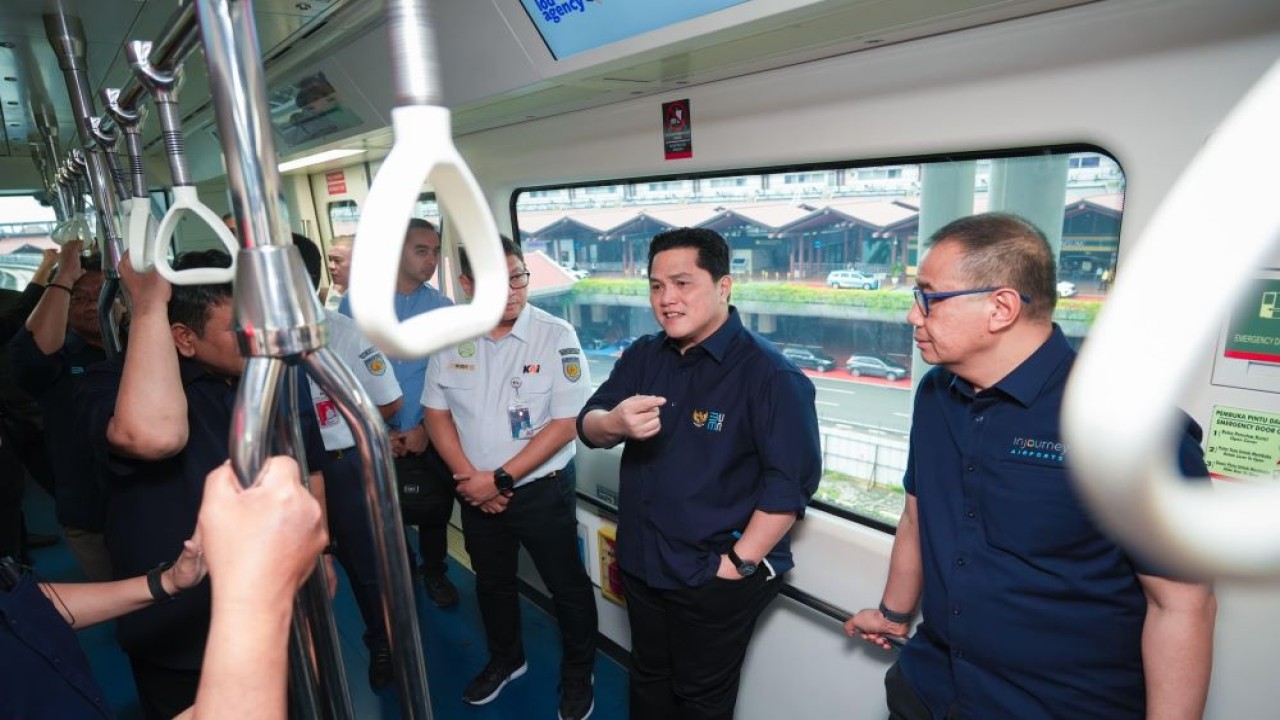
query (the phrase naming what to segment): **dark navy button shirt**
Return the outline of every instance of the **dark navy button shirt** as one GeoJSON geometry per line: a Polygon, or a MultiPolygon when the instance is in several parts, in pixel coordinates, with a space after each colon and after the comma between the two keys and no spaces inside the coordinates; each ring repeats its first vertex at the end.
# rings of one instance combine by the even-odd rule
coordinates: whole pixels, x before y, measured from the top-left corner
{"type": "MultiPolygon", "coordinates": [[[[660,408],[661,432],[650,440],[627,440],[622,457],[617,551],[620,567],[655,588],[670,589],[704,584],[714,578],[722,555],[735,542],[733,533],[744,529],[755,510],[802,514],[821,477],[821,455],[812,382],[768,342],[744,328],[735,308],[726,322],[706,340],[682,354],[663,332],[633,342],[578,417],[580,437],[582,417],[593,409],[610,410],[623,400],[637,394],[663,396],[668,402],[660,408]]],[[[783,537],[767,557],[779,574],[793,567],[789,536],[783,537]]]]}
{"type": "Polygon", "coordinates": [[[88,367],[107,359],[104,351],[69,331],[61,349],[48,356],[36,344],[33,334],[24,327],[8,343],[8,360],[16,384],[35,399],[41,411],[48,457],[55,479],[56,518],[64,526],[100,533],[104,527],[104,502],[103,479],[90,447],[84,443],[74,441],[70,433],[74,420],[74,393],[88,367]]]}
{"type": "MultiPolygon", "coordinates": [[[[916,395],[905,489],[916,497],[924,569],[923,622],[901,657],[902,671],[939,719],[956,706],[959,718],[1097,718],[1142,720],[1146,707],[1140,642],[1147,604],[1136,573],[1162,574],[1132,557],[1108,539],[1087,515],[1068,478],[1071,449],[1062,444],[1058,411],[1075,354],[1056,325],[1051,336],[1033,355],[993,387],[975,394],[972,385],[941,368],[934,368],[923,379],[916,395]]],[[[1179,454],[1184,475],[1207,476],[1198,442],[1199,428],[1191,422],[1179,454]]]]}
{"type": "Polygon", "coordinates": [[[114,717],[99,686],[92,676],[88,662],[71,627],[39,589],[30,572],[26,572],[17,585],[7,592],[0,590],[0,718],[19,718],[33,720],[58,720],[114,717]]]}
{"type": "MultiPolygon", "coordinates": [[[[96,459],[105,467],[108,486],[106,537],[116,578],[140,576],[163,562],[174,560],[194,530],[207,474],[226,461],[237,385],[220,376],[206,372],[196,361],[180,357],[179,368],[188,405],[189,438],[186,447],[172,458],[155,461],[138,460],[112,453],[107,440],[107,426],[114,412],[123,366],[123,357],[91,367],[77,393],[77,428],[93,447],[96,459]]],[[[210,615],[209,583],[205,582],[172,600],[142,609],[118,619],[118,638],[124,650],[165,668],[192,670],[200,668],[210,615]]],[[[325,454],[311,403],[299,405],[308,469],[320,470],[325,454]]],[[[300,374],[299,397],[309,397],[306,381],[300,374]]]]}

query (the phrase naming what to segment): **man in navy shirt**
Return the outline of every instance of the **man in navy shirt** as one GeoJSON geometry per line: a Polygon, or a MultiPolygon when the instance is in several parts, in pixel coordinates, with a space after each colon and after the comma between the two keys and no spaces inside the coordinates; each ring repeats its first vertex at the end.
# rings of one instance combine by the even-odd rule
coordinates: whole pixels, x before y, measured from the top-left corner
{"type": "Polygon", "coordinates": [[[711,230],[682,228],[656,235],[649,250],[650,304],[663,332],[636,340],[624,353],[608,379],[589,400],[578,419],[579,436],[590,447],[611,447],[623,441],[617,551],[626,595],[632,637],[630,711],[633,720],[733,717],[741,669],[758,615],[782,587],[780,575],[792,567],[789,532],[819,485],[821,462],[813,383],[771,345],[744,327],[730,300],[729,248],[723,238],[711,230]]]}
{"type": "MultiPolygon", "coordinates": [[[[994,213],[957,220],[936,232],[918,274],[915,304],[907,316],[923,360],[937,366],[922,379],[916,397],[905,486],[908,499],[894,539],[888,580],[879,607],[858,612],[845,628],[887,648],[886,635],[903,635],[920,600],[924,620],[885,680],[891,717],[906,720],[988,718],[1200,718],[1207,696],[1216,605],[1210,586],[1171,578],[1115,545],[1092,523],[1067,479],[1072,449],[1062,443],[1059,424],[1060,404],[1075,354],[1051,318],[1056,299],[1054,256],[1041,231],[1015,215],[994,213]]],[[[1195,425],[1191,423],[1178,457],[1185,475],[1206,475],[1195,425]]]]}
{"type": "Polygon", "coordinates": [[[98,257],[81,260],[82,240],[72,240],[60,248],[57,276],[51,281],[25,323],[8,344],[9,362],[15,383],[38,401],[43,423],[43,443],[53,473],[57,519],[64,529],[67,543],[90,581],[103,582],[113,578],[104,537],[104,497],[101,474],[88,445],[70,441],[74,415],[74,392],[88,366],[106,360],[97,306],[104,280],[98,257]]]}
{"type": "MultiPolygon", "coordinates": [[[[132,320],[128,346],[123,358],[91,367],[77,393],[77,423],[107,475],[106,539],[117,579],[144,574],[175,555],[195,526],[207,474],[227,461],[236,387],[246,361],[239,352],[232,316],[231,284],[171,286],[157,273],[137,274],[126,259],[119,263],[120,280],[131,301],[132,320]]],[[[171,718],[194,703],[210,616],[210,596],[207,582],[167,603],[147,608],[119,620],[118,639],[130,660],[145,715],[149,718],[171,718]]],[[[322,467],[323,448],[313,410],[306,403],[300,408],[309,469],[322,467]]],[[[231,259],[221,252],[207,251],[178,256],[174,268],[227,267],[231,259]]],[[[317,497],[323,497],[322,474],[312,471],[310,484],[317,497]]]]}
{"type": "MultiPolygon", "coordinates": [[[[446,574],[447,530],[454,502],[454,483],[450,471],[434,447],[430,447],[421,404],[415,400],[422,397],[429,358],[402,359],[392,357],[390,363],[405,398],[411,399],[388,421],[398,481],[401,487],[412,487],[419,492],[411,496],[401,494],[401,509],[406,521],[418,525],[419,549],[422,556],[421,570],[427,592],[438,607],[449,607],[458,604],[458,592],[446,574]]],[[[450,299],[428,284],[437,271],[441,250],[441,240],[434,226],[426,220],[413,217],[408,224],[395,289],[395,312],[400,321],[452,304],[450,299]]],[[[338,312],[351,318],[349,294],[341,299],[338,312]]]]}

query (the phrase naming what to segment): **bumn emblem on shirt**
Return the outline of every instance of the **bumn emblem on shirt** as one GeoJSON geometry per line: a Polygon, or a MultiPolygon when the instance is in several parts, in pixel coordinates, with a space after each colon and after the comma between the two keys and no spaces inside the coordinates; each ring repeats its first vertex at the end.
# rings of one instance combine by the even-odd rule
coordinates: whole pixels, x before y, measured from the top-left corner
{"type": "Polygon", "coordinates": [[[692,411],[692,421],[695,427],[702,428],[715,432],[719,432],[723,430],[725,418],[725,413],[721,412],[715,412],[696,409],[692,411]]]}

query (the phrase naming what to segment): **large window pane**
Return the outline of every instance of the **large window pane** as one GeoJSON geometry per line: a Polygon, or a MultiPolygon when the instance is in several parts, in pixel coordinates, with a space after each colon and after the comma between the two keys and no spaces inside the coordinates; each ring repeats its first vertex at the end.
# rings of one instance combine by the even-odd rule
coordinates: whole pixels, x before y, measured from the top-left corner
{"type": "MultiPolygon", "coordinates": [[[[605,379],[620,353],[636,336],[659,331],[648,305],[646,274],[648,243],[657,232],[684,226],[711,228],[731,244],[734,303],[748,327],[778,345],[815,382],[824,456],[824,477],[816,502],[892,526],[905,503],[902,489],[914,380],[929,369],[914,354],[911,329],[905,320],[924,238],[951,220],[978,212],[1001,210],[1020,214],[1042,227],[1059,257],[1060,301],[1055,318],[1075,345],[1085,336],[1115,274],[1125,177],[1111,157],[1092,151],[1066,149],[878,165],[843,164],[734,173],[605,181],[590,185],[534,188],[516,193],[514,222],[533,271],[533,303],[566,319],[578,329],[597,385],[605,379]]],[[[583,487],[584,491],[612,502],[617,488],[583,487]]]]}

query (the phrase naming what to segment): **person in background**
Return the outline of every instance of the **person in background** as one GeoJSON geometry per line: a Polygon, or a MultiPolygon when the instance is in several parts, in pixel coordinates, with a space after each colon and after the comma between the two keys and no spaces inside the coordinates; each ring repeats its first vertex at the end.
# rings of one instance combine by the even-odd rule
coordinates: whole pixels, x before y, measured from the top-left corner
{"type": "MultiPolygon", "coordinates": [[[[906,505],[895,534],[888,577],[878,608],[863,609],[848,620],[844,629],[888,649],[887,635],[904,636],[919,605],[924,620],[885,677],[888,707],[893,720],[1016,718],[1023,720],[1058,718],[1200,718],[1204,710],[1210,676],[1216,602],[1210,585],[1176,578],[1116,545],[1090,518],[1069,483],[1070,449],[1061,442],[1060,409],[1075,353],[1052,317],[1057,298],[1054,254],[1040,229],[1014,214],[991,213],[958,219],[935,232],[919,270],[914,304],[907,316],[923,361],[935,366],[921,381],[916,394],[905,479],[906,505]]],[[[1206,477],[1197,426],[1188,419],[1178,458],[1184,475],[1206,477]]]]}
{"type": "Polygon", "coordinates": [[[113,578],[110,559],[104,539],[105,501],[104,478],[88,444],[74,441],[70,429],[74,424],[74,393],[89,366],[106,360],[97,303],[105,280],[98,257],[81,258],[82,240],[73,240],[60,247],[57,273],[22,328],[7,345],[10,366],[18,386],[36,399],[41,411],[45,449],[54,477],[56,514],[73,555],[89,580],[102,583],[113,578]]]}
{"type": "Polygon", "coordinates": [[[33,398],[19,388],[13,378],[7,354],[7,342],[21,330],[43,295],[57,262],[58,250],[46,249],[28,284],[22,291],[0,290],[0,556],[12,555],[26,564],[32,564],[27,549],[55,544],[59,538],[55,535],[27,533],[22,505],[27,477],[31,477],[52,496],[56,491],[52,482],[52,471],[45,451],[40,408],[33,398]]]}
{"type": "MultiPolygon", "coordinates": [[[[397,480],[401,488],[410,487],[418,491],[412,496],[401,493],[401,508],[405,522],[417,525],[422,563],[420,568],[428,594],[438,607],[452,607],[458,604],[458,591],[446,575],[447,529],[454,503],[455,489],[451,473],[435,448],[430,446],[420,403],[412,400],[421,398],[430,358],[406,359],[391,358],[389,362],[408,402],[390,421],[392,450],[396,460],[397,480]]],[[[396,282],[394,304],[397,317],[401,321],[453,303],[429,284],[439,265],[441,241],[435,227],[425,219],[413,218],[408,223],[396,282]]],[[[348,294],[340,302],[339,313],[352,317],[348,294]]]]}
{"type": "MultiPolygon", "coordinates": [[[[584,720],[594,709],[593,676],[597,616],[593,586],[579,558],[576,515],[575,418],[591,391],[589,373],[578,337],[570,324],[528,304],[529,273],[518,245],[503,236],[509,287],[506,306],[498,325],[486,335],[437,354],[428,369],[422,402],[431,439],[452,471],[461,498],[464,538],[476,579],[476,593],[486,634],[490,660],[464,691],[462,700],[473,705],[487,704],[527,668],[521,633],[517,570],[520,547],[525,547],[550,593],[562,639],[559,719],[584,720]]],[[[470,266],[462,253],[460,284],[469,297],[475,287],[470,266]]]]}
{"type": "Polygon", "coordinates": [[[590,447],[612,447],[623,441],[617,550],[632,638],[630,706],[631,720],[730,719],[734,714],[742,665],[759,615],[782,588],[782,575],[791,568],[790,531],[818,487],[822,463],[813,383],[769,342],[747,329],[731,302],[729,247],[721,235],[706,229],[681,228],[656,235],[649,249],[650,305],[662,331],[631,343],[578,417],[578,436],[590,447]]]}
{"type": "Polygon", "coordinates": [[[326,309],[337,309],[346,293],[349,281],[350,262],[354,238],[351,234],[332,238],[327,255],[327,268],[330,274],[331,284],[323,292],[322,299],[326,309]]]}

